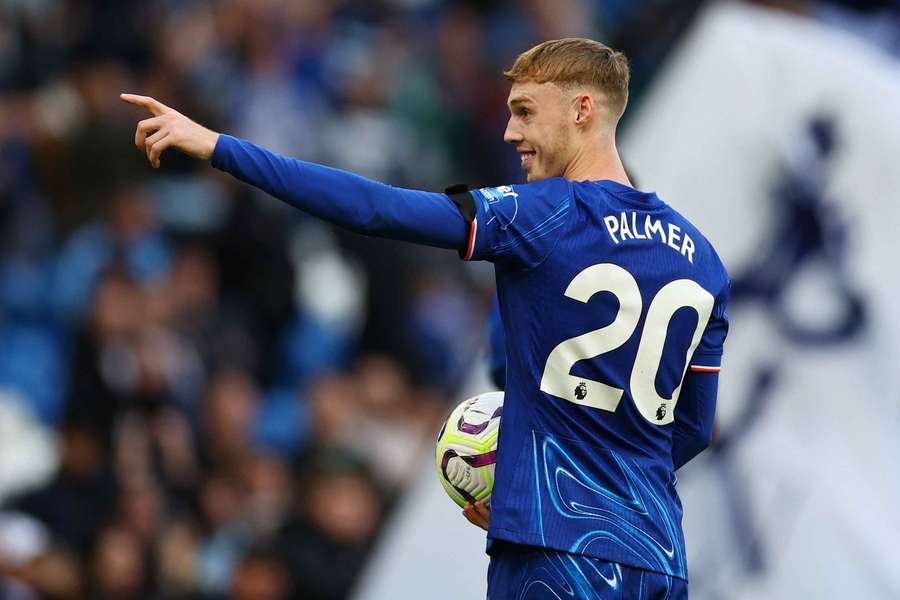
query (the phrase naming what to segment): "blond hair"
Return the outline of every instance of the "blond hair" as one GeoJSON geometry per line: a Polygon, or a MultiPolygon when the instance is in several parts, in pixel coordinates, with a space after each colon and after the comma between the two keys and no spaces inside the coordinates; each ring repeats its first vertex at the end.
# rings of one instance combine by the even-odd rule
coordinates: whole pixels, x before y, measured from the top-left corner
{"type": "Polygon", "coordinates": [[[510,69],[504,72],[505,78],[514,83],[532,81],[539,83],[552,82],[564,88],[576,86],[592,86],[604,94],[610,112],[618,119],[624,112],[628,97],[628,86],[630,77],[628,61],[624,54],[596,41],[583,38],[566,38],[542,42],[519,55],[510,69]]]}

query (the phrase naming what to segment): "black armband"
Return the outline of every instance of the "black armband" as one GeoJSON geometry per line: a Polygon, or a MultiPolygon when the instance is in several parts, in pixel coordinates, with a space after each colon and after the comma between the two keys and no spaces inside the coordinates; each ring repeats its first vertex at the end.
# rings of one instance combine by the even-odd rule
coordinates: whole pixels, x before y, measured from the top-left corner
{"type": "Polygon", "coordinates": [[[446,188],[444,192],[456,206],[468,223],[470,223],[475,219],[476,211],[473,196],[469,193],[470,187],[465,184],[455,184],[446,188]]]}
{"type": "Polygon", "coordinates": [[[474,245],[477,228],[476,211],[475,202],[467,184],[456,184],[446,188],[445,193],[457,208],[463,217],[470,226],[464,247],[458,249],[459,255],[463,260],[467,261],[471,260],[474,250],[474,245]]]}

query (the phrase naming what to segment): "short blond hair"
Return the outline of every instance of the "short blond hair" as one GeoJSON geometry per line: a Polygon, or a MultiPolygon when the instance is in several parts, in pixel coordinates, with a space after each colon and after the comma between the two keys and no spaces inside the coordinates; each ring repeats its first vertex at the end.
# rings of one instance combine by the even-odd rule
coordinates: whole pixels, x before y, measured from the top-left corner
{"type": "Polygon", "coordinates": [[[627,103],[630,74],[628,61],[624,54],[594,40],[583,38],[565,38],[542,42],[519,55],[510,69],[504,72],[505,78],[514,83],[532,81],[539,83],[551,82],[565,88],[581,85],[594,87],[605,95],[610,112],[618,119],[623,114],[627,103]]]}

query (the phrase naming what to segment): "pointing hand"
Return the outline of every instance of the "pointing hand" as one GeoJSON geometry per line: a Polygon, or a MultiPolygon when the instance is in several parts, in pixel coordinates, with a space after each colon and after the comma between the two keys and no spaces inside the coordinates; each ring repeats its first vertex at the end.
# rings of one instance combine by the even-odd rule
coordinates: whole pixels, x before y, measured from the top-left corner
{"type": "Polygon", "coordinates": [[[196,158],[208,160],[211,156],[220,135],[196,123],[187,117],[151,97],[131,94],[120,94],[120,98],[125,102],[146,108],[153,116],[138,123],[135,134],[135,144],[139,150],[145,152],[150,163],[155,168],[159,168],[161,154],[170,147],[196,158]]]}

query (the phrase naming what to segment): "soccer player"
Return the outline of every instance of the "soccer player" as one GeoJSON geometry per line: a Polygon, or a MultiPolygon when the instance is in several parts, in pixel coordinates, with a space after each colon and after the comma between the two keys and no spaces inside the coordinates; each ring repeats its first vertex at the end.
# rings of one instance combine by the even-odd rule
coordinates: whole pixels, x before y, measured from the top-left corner
{"type": "Polygon", "coordinates": [[[675,471],[710,443],[717,379],[727,325],[729,278],[713,247],[689,221],[654,194],[632,188],[616,149],[615,131],[627,103],[629,71],[625,56],[596,41],[572,38],[545,42],[521,54],[505,76],[512,82],[508,102],[511,114],[504,138],[518,150],[528,183],[467,191],[458,186],[439,193],[393,188],[350,173],[277,155],[246,141],[208,130],[152,98],[123,94],[123,100],[147,108],[153,116],[138,123],[134,141],[155,168],[165,150],[176,147],[307,212],[359,232],[458,250],[464,259],[494,262],[507,359],[505,399],[492,504],[466,507],[466,518],[488,530],[488,598],[684,598],[687,594],[687,570],[675,471]]]}

